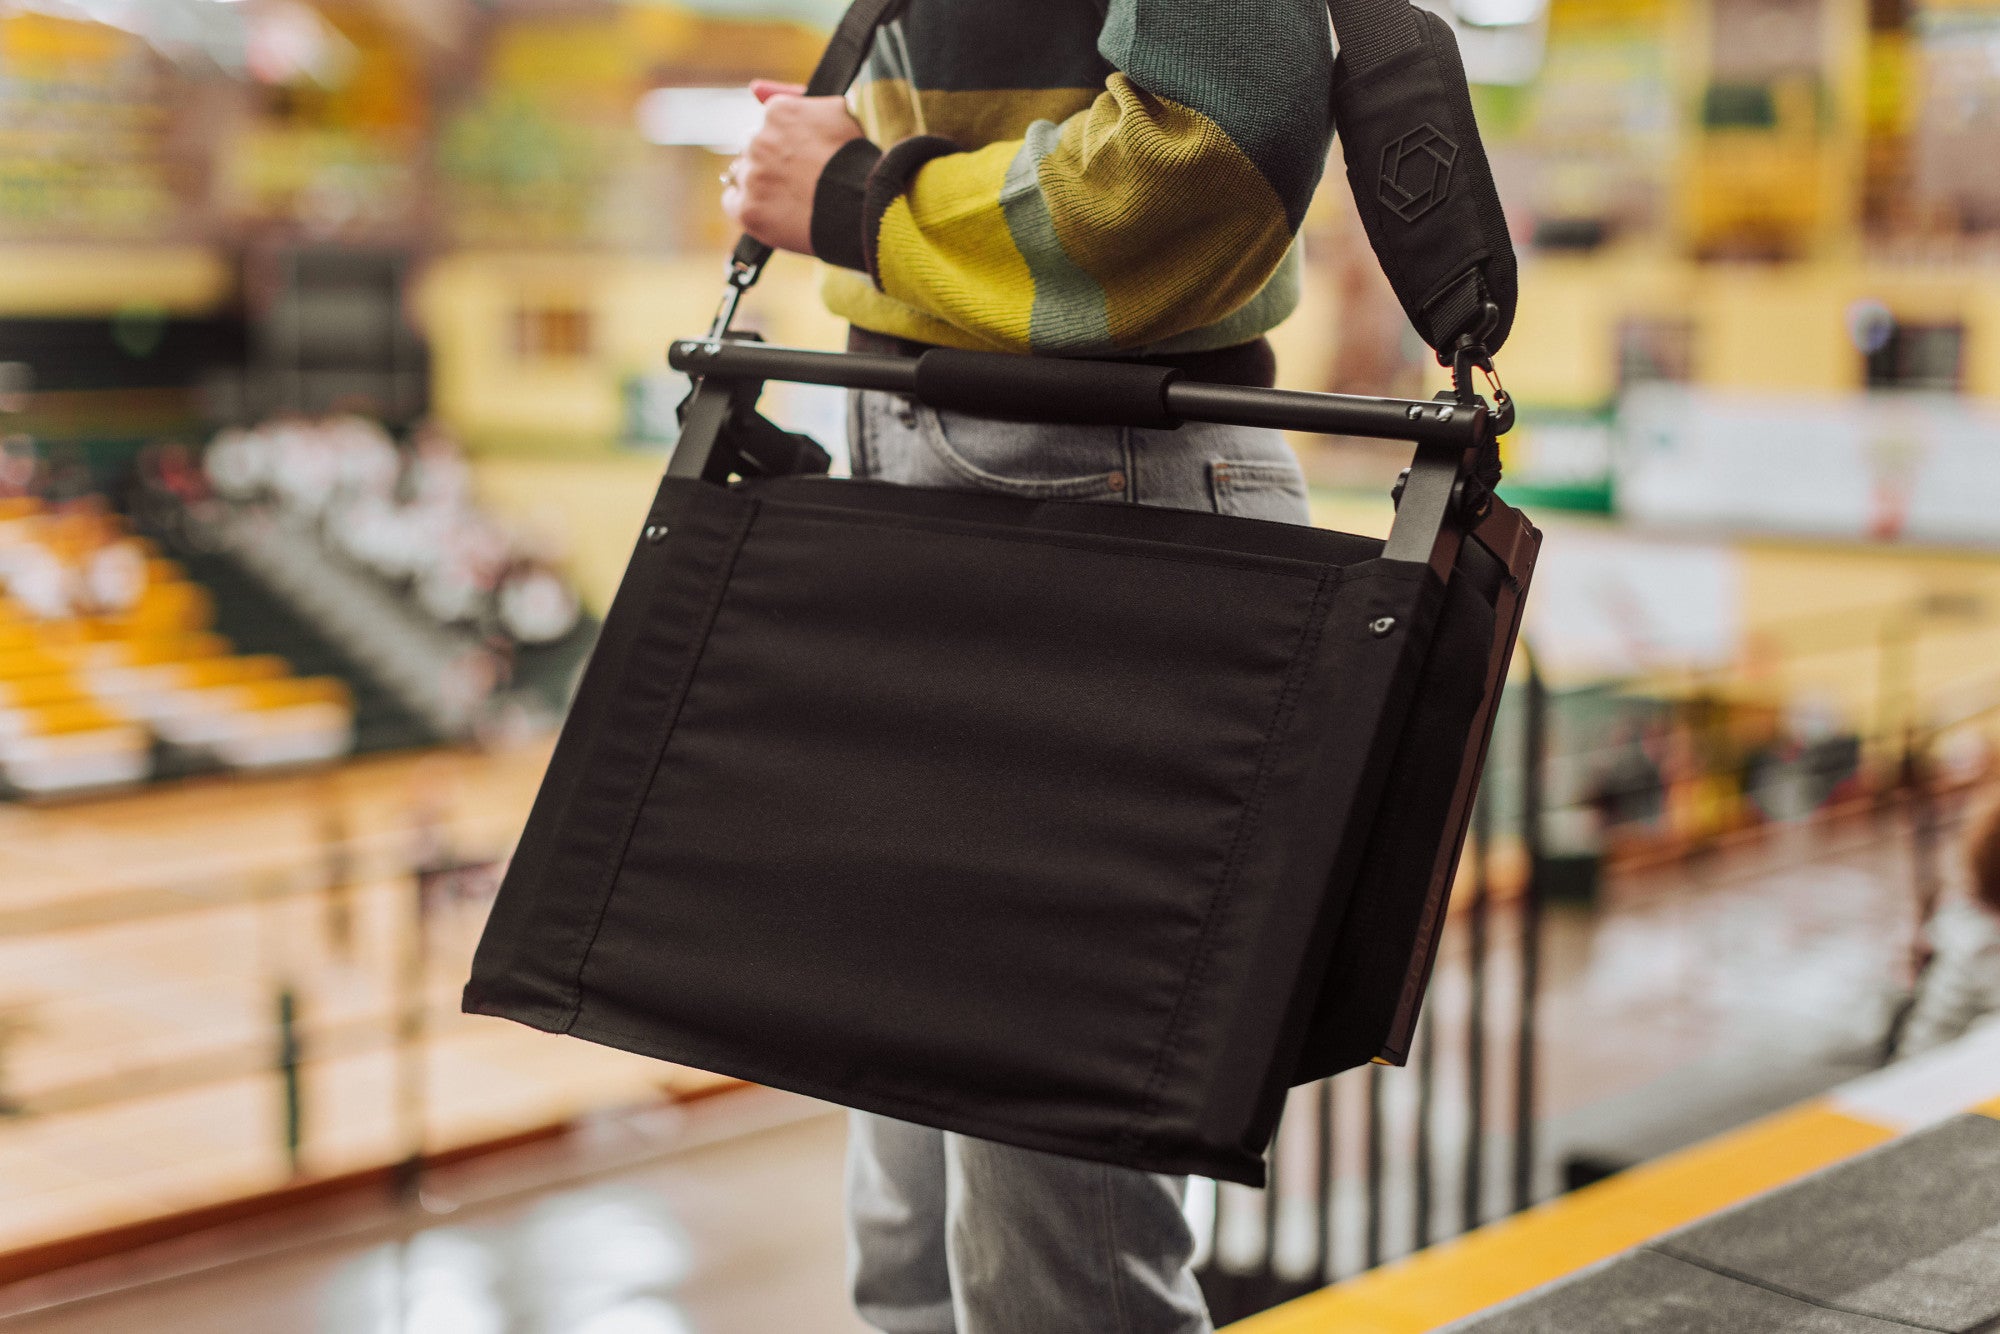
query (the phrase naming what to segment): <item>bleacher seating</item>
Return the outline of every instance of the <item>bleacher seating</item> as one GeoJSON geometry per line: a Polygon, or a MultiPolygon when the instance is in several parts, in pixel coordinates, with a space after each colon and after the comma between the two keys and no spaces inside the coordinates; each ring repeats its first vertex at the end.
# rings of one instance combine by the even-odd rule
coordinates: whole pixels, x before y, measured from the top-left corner
{"type": "Polygon", "coordinates": [[[299,678],[281,657],[237,654],[228,640],[212,633],[216,611],[211,594],[103,506],[51,507],[31,497],[0,497],[0,753],[0,785],[19,795],[44,796],[132,784],[150,776],[161,747],[192,753],[229,768],[249,769],[333,759],[353,746],[353,706],[346,684],[332,677],[299,678]]]}

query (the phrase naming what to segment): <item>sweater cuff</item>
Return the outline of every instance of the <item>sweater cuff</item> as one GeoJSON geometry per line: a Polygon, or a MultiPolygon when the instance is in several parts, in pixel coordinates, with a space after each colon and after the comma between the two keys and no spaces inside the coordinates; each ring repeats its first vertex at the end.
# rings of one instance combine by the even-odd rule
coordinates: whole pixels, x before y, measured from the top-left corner
{"type": "Polygon", "coordinates": [[[863,248],[864,268],[879,289],[882,283],[877,246],[883,217],[896,199],[903,195],[921,168],[933,159],[965,151],[960,144],[939,136],[919,136],[900,141],[883,154],[868,176],[863,194],[860,236],[863,248]]]}
{"type": "Polygon", "coordinates": [[[864,245],[864,195],[870,175],[882,156],[881,150],[865,137],[857,137],[841,147],[824,167],[815,188],[809,234],[815,256],[837,266],[859,270],[868,268],[864,245]]]}

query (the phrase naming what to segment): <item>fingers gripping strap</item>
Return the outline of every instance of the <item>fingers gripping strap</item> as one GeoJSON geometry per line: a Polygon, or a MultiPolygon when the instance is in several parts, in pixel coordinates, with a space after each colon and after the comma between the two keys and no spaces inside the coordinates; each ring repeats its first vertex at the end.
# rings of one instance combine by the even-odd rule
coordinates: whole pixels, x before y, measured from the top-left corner
{"type": "MultiPolygon", "coordinates": [[[[908,0],[855,0],[841,20],[806,85],[806,96],[833,96],[843,94],[857,77],[868,56],[877,29],[896,18],[907,5],[908,0]]],[[[773,252],[769,246],[746,234],[739,239],[732,253],[733,283],[741,289],[754,285],[773,252]]]]}

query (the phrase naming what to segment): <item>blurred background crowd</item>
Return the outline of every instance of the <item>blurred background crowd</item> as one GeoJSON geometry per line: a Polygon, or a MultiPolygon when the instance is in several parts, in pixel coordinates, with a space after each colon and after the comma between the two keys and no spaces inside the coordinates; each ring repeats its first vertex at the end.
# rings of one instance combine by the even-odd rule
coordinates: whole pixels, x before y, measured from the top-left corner
{"type": "MultiPolygon", "coordinates": [[[[486,902],[678,428],[666,341],[706,328],[728,244],[717,173],[757,123],[749,78],[803,79],[840,7],[825,0],[0,0],[0,1279],[31,1284],[325,1182],[414,1181],[426,1164],[719,1088],[709,1078],[455,1014],[455,993],[486,902]]],[[[1456,27],[1523,269],[1520,317],[1498,367],[1520,407],[1504,492],[1549,532],[1528,630],[1538,684],[1511,697],[1462,902],[1478,915],[1441,966],[1434,1043],[1472,1047],[1442,1137],[1475,1145],[1513,1109],[1528,1184],[1484,1200],[1474,1157],[1468,1223],[1747,1117],[1890,1055],[1936,949],[1927,923],[1965,889],[1954,840],[1991,782],[2000,688],[2000,4],[1993,0],[1432,0],[1456,27]]],[[[1305,221],[1305,303],[1274,337],[1287,387],[1426,397],[1446,383],[1382,280],[1336,168],[1305,221]]],[[[1397,448],[1299,437],[1321,523],[1384,532],[1397,448]]],[[[745,323],[776,343],[840,346],[810,261],[782,256],[746,304],[745,323]]],[[[1215,1272],[1273,1263],[1289,1213],[1241,1204],[1228,1188],[1203,1195],[1215,1272]]],[[[1428,1140],[1368,1179],[1362,1158],[1330,1164],[1336,1196],[1402,1237],[1409,1207],[1386,1204],[1428,1140]]],[[[749,1328],[719,1296],[712,1322],[677,1327],[678,1258],[629,1291],[635,1330],[749,1328]]],[[[843,455],[839,394],[773,386],[766,409],[843,455]]],[[[1378,1237],[1318,1262],[1313,1281],[1408,1248],[1378,1237]]],[[[679,1256],[678,1223],[605,1209],[630,1225],[679,1256]]],[[[495,1264],[437,1242],[442,1273],[495,1264]]],[[[377,1303],[359,1269],[335,1306],[377,1303]]],[[[1417,1114],[1395,1091],[1375,1118],[1417,1114]]]]}

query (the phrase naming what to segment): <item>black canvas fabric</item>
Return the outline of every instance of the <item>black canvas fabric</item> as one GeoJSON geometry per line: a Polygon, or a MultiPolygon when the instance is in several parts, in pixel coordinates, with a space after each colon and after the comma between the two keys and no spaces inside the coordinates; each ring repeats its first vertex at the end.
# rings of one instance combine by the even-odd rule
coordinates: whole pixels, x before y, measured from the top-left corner
{"type": "Polygon", "coordinates": [[[639,543],[473,964],[467,1009],[1006,1143],[1153,1170],[1199,1173],[1255,1184],[1287,1085],[1379,1052],[1402,977],[1491,648],[1495,581],[1471,546],[1448,586],[1423,564],[1383,559],[1373,539],[1212,514],[959,493],[805,477],[722,485],[668,478],[639,543]]]}

